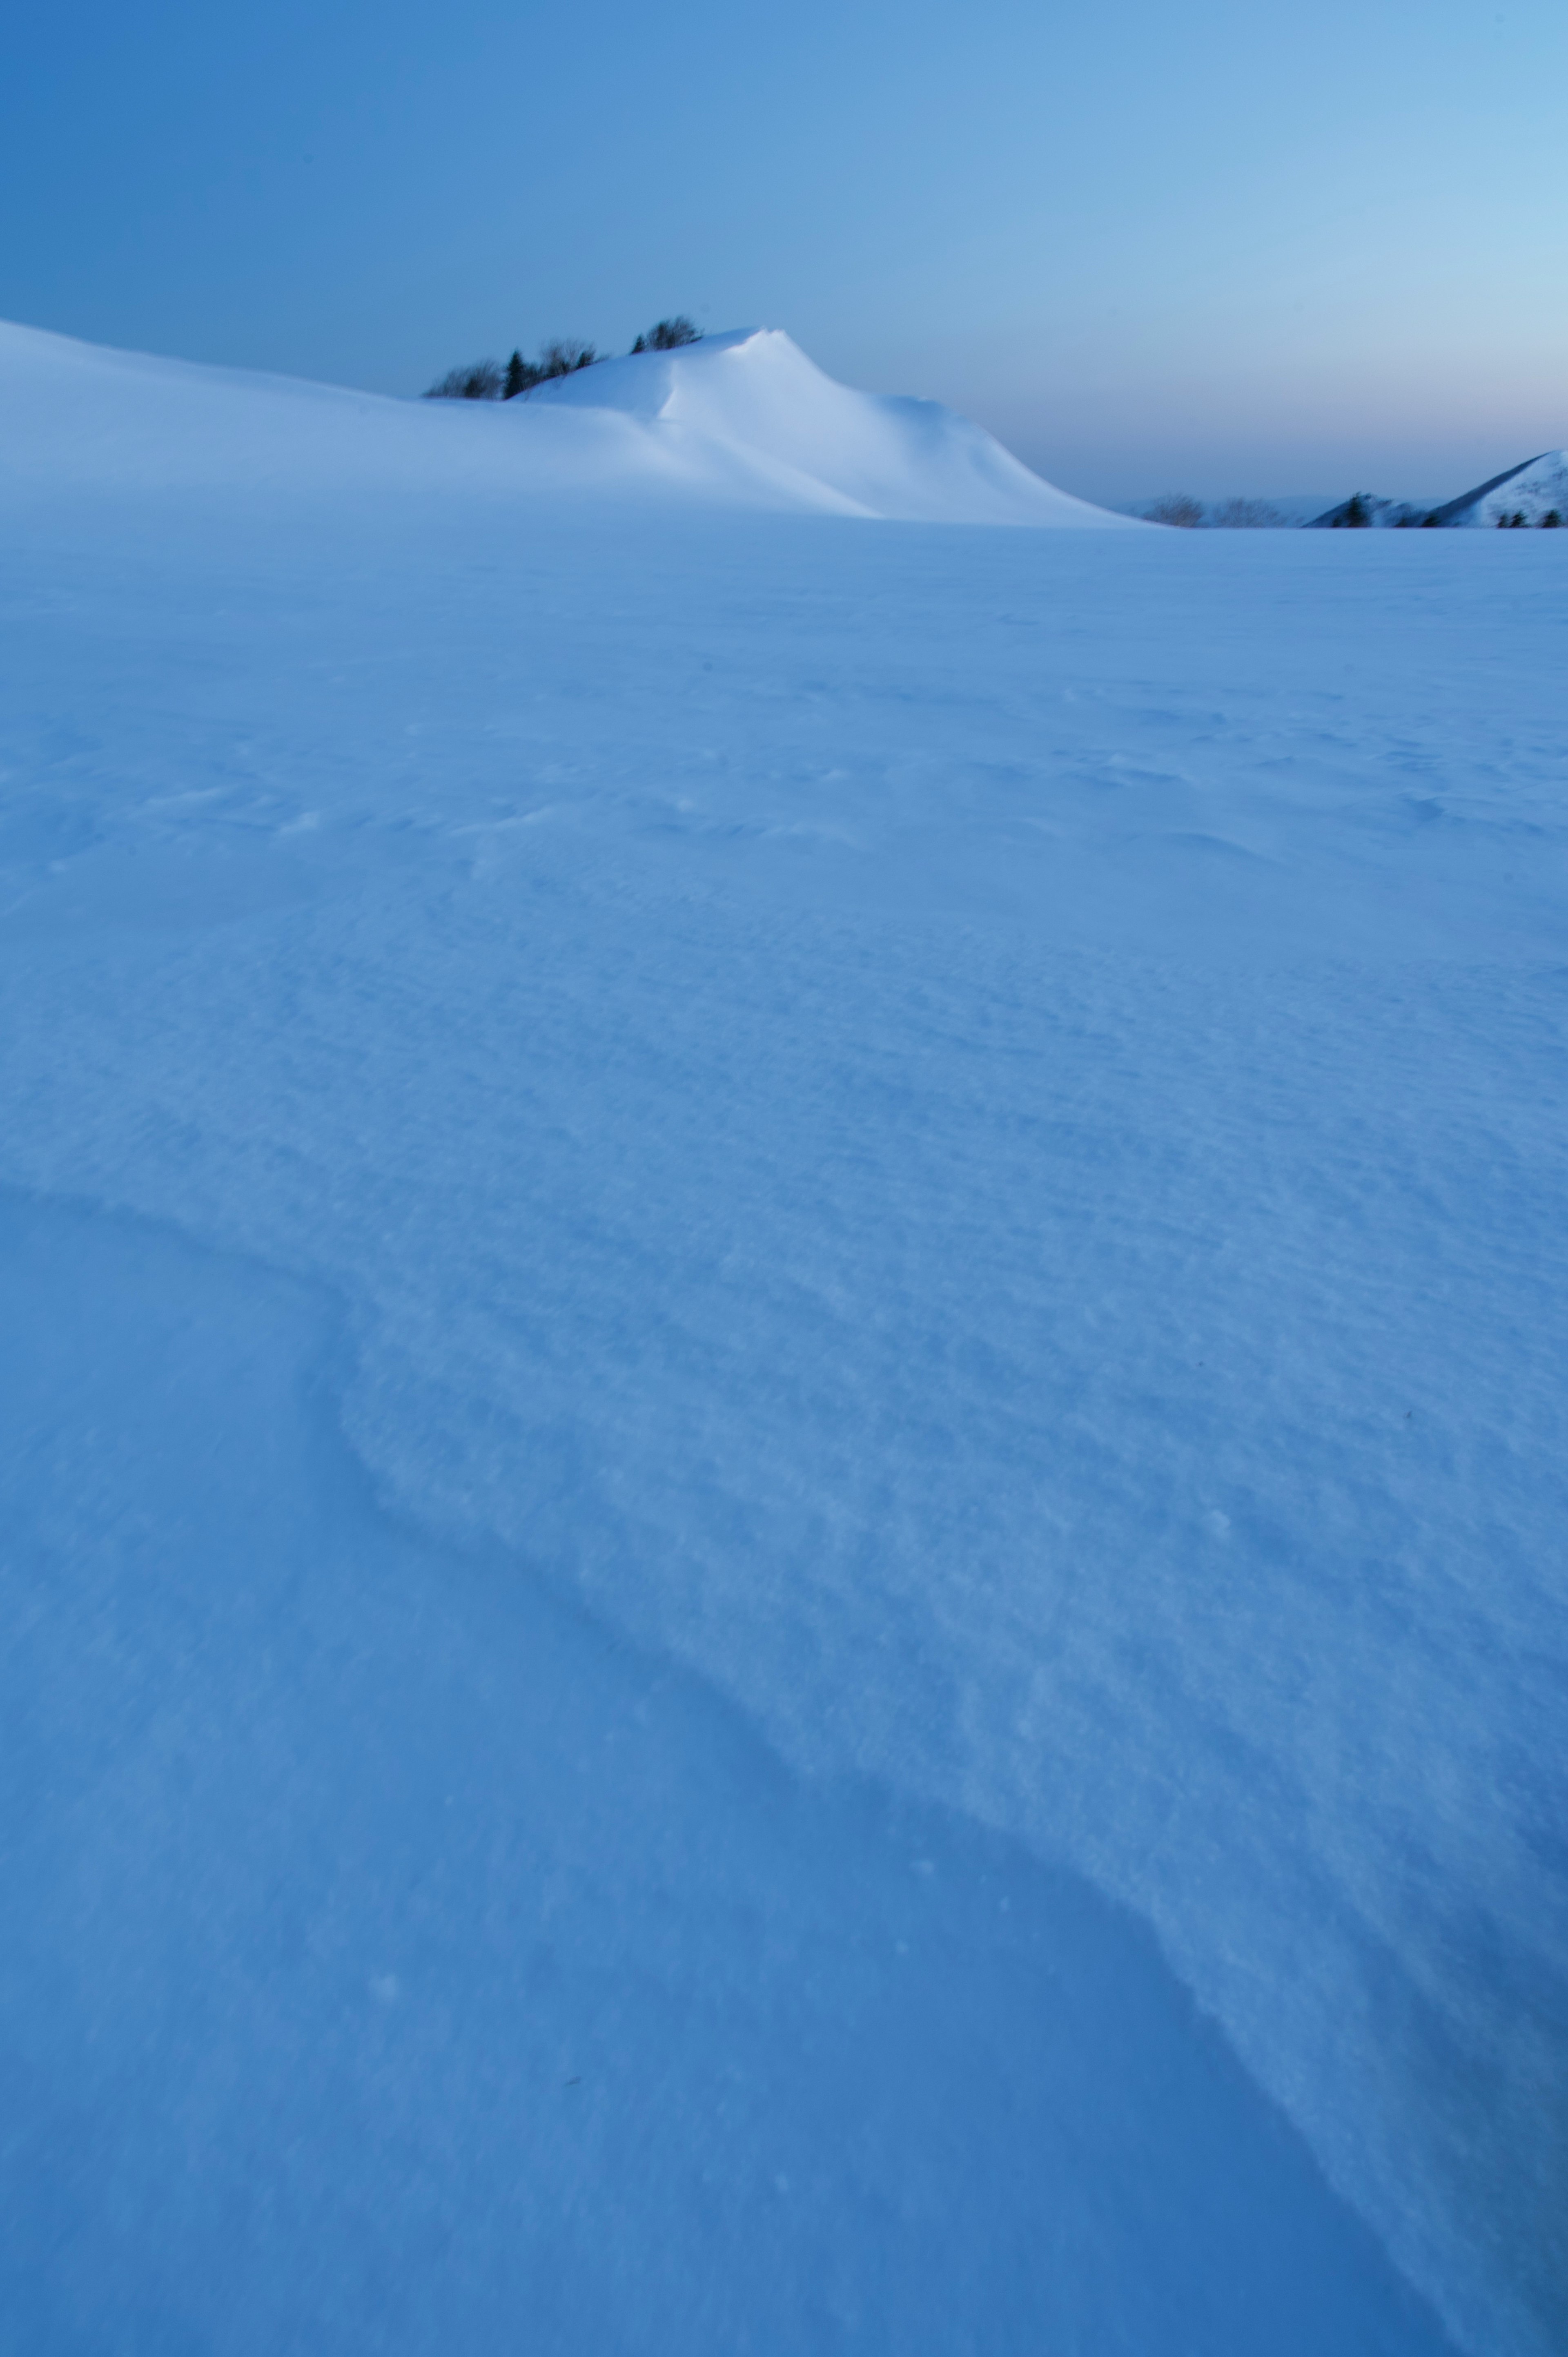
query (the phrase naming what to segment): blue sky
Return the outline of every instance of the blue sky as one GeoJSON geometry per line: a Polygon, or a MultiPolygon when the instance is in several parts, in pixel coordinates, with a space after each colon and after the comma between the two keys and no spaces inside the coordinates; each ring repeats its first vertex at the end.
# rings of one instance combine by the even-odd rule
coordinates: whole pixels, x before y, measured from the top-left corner
{"type": "Polygon", "coordinates": [[[1115,500],[1161,490],[1443,495],[1568,436],[1568,9],[1528,5],[887,5],[636,7],[598,0],[570,9],[454,0],[439,11],[398,1],[59,3],[9,27],[0,101],[0,315],[108,342],[413,393],[453,361],[575,333],[613,349],[674,307],[714,328],[760,321],[788,328],[822,364],[853,382],[953,400],[1068,488],[1115,500]]]}

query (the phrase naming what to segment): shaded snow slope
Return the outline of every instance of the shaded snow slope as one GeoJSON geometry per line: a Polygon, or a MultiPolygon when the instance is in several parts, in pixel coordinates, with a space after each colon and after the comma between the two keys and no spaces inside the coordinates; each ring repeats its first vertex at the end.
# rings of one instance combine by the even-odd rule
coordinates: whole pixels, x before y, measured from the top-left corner
{"type": "Polygon", "coordinates": [[[1122,528],[1129,521],[1057,491],[1020,464],[981,428],[932,403],[876,398],[832,383],[779,332],[721,337],[684,352],[608,362],[529,398],[504,404],[402,401],[298,381],[122,353],[33,329],[0,323],[0,483],[48,497],[70,483],[124,490],[236,483],[257,492],[332,485],[343,490],[455,493],[466,488],[541,498],[654,500],[942,522],[1122,528]]]}

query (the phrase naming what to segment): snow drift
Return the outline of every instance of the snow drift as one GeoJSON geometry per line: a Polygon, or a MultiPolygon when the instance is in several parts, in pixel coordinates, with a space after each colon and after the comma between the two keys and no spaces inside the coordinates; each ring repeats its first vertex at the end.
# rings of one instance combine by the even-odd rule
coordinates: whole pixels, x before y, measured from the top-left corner
{"type": "Polygon", "coordinates": [[[242,482],[256,490],[320,489],[488,490],[505,495],[670,501],[921,522],[1128,529],[1131,521],[1073,498],[1036,477],[983,429],[935,403],[868,395],[832,382],[781,332],[760,329],[714,337],[685,350],[605,362],[506,404],[400,401],[310,382],[113,351],[38,330],[0,324],[0,406],[6,419],[0,482],[56,496],[70,483],[124,490],[242,482]]]}

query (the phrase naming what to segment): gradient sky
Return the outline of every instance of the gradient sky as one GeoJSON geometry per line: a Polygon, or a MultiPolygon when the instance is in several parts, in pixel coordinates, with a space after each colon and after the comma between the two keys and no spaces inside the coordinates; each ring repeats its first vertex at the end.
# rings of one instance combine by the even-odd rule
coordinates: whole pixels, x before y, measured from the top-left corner
{"type": "Polygon", "coordinates": [[[664,311],[688,309],[705,326],[781,325],[833,374],[874,389],[937,394],[981,418],[1057,482],[1114,501],[1161,490],[1444,496],[1568,436],[1568,10],[1563,1],[1275,5],[1106,0],[1096,9],[981,0],[962,10],[929,0],[650,6],[398,0],[57,2],[10,16],[0,80],[0,315],[106,342],[412,393],[453,362],[571,333],[616,350],[664,311]]]}

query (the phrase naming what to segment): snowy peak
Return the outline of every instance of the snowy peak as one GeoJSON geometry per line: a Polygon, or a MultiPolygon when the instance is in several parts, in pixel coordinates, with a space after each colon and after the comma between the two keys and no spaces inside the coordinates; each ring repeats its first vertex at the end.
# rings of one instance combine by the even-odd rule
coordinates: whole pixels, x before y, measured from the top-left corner
{"type": "MultiPolygon", "coordinates": [[[[824,382],[831,382],[782,331],[752,327],[703,337],[694,344],[602,360],[585,369],[544,382],[523,397],[531,406],[558,404],[619,410],[644,418],[676,416],[690,403],[694,388],[712,384],[718,363],[736,355],[746,355],[745,371],[754,380],[771,364],[775,371],[787,353],[799,366],[824,382]]],[[[725,380],[734,382],[734,368],[724,371],[725,380]]]]}

